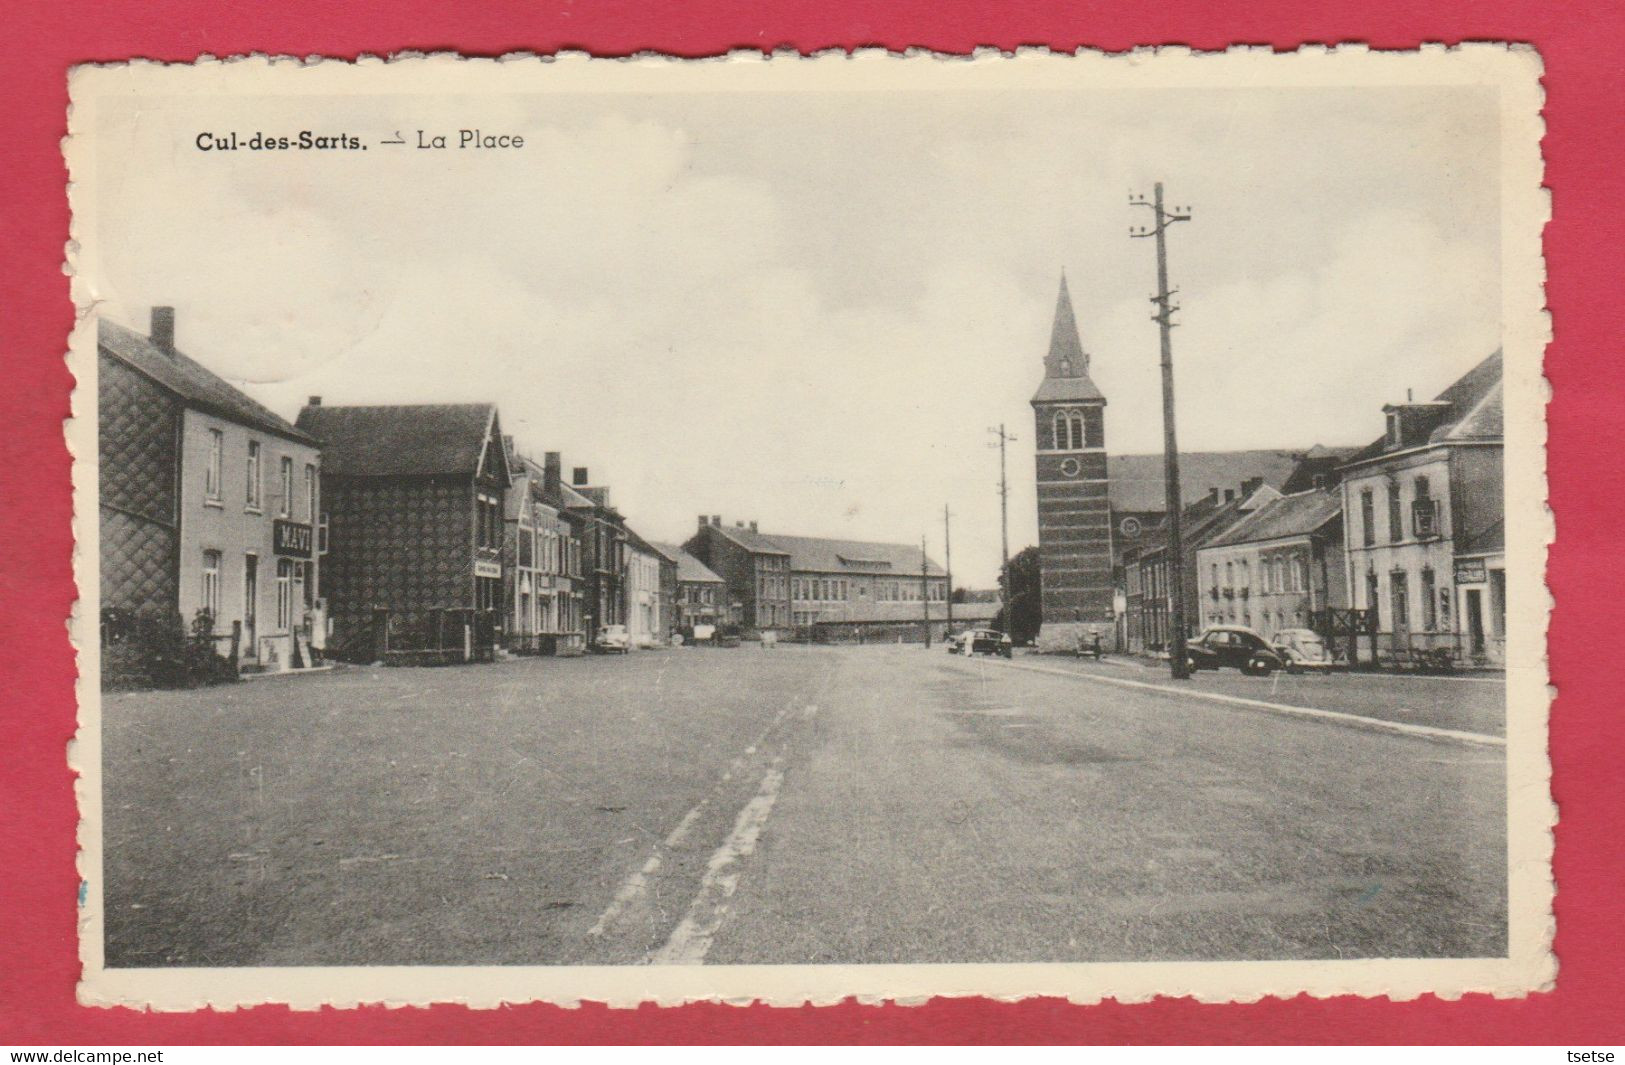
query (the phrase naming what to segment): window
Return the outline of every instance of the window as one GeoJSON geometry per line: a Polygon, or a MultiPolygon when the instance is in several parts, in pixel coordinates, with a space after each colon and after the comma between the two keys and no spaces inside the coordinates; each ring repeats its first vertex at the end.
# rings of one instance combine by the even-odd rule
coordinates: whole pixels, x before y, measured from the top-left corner
{"type": "Polygon", "coordinates": [[[261,454],[261,446],[259,442],[250,440],[248,444],[246,471],[246,485],[245,504],[250,509],[259,509],[261,504],[261,474],[260,470],[261,454]]]}
{"type": "Polygon", "coordinates": [[[279,482],[280,496],[278,503],[278,512],[280,517],[287,518],[291,517],[294,486],[293,463],[291,457],[281,457],[279,466],[280,478],[279,482]]]}
{"type": "Polygon", "coordinates": [[[1363,489],[1361,493],[1362,539],[1363,545],[1369,547],[1375,544],[1374,496],[1372,489],[1363,489]]]}
{"type": "Polygon", "coordinates": [[[318,487],[316,475],[316,467],[312,464],[307,463],[304,469],[306,504],[305,516],[307,521],[313,525],[317,522],[318,510],[318,487]]]}
{"type": "Polygon", "coordinates": [[[1104,448],[1103,429],[1103,412],[1098,406],[1084,410],[1084,435],[1082,447],[1091,448],[1104,448]]]}
{"type": "Polygon", "coordinates": [[[1296,592],[1304,592],[1307,587],[1306,572],[1304,562],[1301,557],[1296,557],[1291,561],[1292,590],[1296,592]]]}
{"type": "Polygon", "coordinates": [[[276,622],[278,631],[287,631],[291,628],[294,602],[292,585],[294,565],[291,559],[278,559],[276,573],[276,622]]]}
{"type": "Polygon", "coordinates": [[[1390,588],[1392,623],[1394,631],[1408,630],[1410,621],[1407,581],[1406,572],[1396,570],[1390,574],[1390,588]]]}
{"type": "Polygon", "coordinates": [[[1436,627],[1435,576],[1434,570],[1430,567],[1422,570],[1420,575],[1421,617],[1423,631],[1434,631],[1436,627]]]}
{"type": "Polygon", "coordinates": [[[223,453],[223,431],[215,429],[209,429],[209,451],[205,474],[205,496],[207,500],[217,502],[221,500],[222,467],[223,453]]]}
{"type": "Polygon", "coordinates": [[[220,574],[221,552],[212,550],[203,551],[202,590],[202,607],[209,612],[212,624],[218,621],[220,614],[220,574]]]}
{"type": "Polygon", "coordinates": [[[1401,490],[1398,482],[1391,482],[1388,486],[1387,495],[1390,543],[1402,541],[1404,532],[1402,519],[1401,490]]]}
{"type": "Polygon", "coordinates": [[[1395,449],[1399,447],[1401,438],[1399,413],[1390,411],[1387,415],[1387,442],[1389,449],[1395,449]]]}
{"type": "Polygon", "coordinates": [[[1067,410],[1056,413],[1054,421],[1055,450],[1080,450],[1084,445],[1085,434],[1082,414],[1076,410],[1067,410]]]}

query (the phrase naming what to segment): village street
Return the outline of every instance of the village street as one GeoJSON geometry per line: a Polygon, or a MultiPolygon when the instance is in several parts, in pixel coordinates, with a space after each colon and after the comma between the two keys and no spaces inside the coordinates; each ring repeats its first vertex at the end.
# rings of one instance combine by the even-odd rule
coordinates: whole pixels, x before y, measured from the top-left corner
{"type": "Polygon", "coordinates": [[[116,967],[227,965],[955,962],[1491,955],[1505,950],[1503,685],[1489,680],[1357,677],[1267,679],[1204,675],[1171,695],[1164,674],[1128,660],[1095,664],[1017,654],[1014,662],[963,659],[919,646],[745,647],[663,649],[614,658],[538,659],[436,669],[362,667],[189,691],[109,694],[104,698],[107,964],[116,967]],[[1480,734],[1480,741],[1420,736],[1202,697],[1201,692],[1480,734]]]}

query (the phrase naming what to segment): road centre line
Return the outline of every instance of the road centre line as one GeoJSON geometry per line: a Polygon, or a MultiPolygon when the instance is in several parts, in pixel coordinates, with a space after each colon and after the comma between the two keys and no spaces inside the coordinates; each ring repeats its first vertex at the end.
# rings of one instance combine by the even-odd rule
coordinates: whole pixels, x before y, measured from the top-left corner
{"type": "Polygon", "coordinates": [[[1484,746],[1506,748],[1506,738],[1483,734],[1407,723],[1391,722],[1359,715],[1270,702],[1225,694],[1177,688],[1164,685],[1104,676],[1073,670],[1011,662],[993,663],[1002,667],[1079,679],[1097,683],[1151,691],[1268,711],[1273,713],[1314,718],[1354,727],[1383,731],[1419,738],[1460,742],[1484,746]]]}
{"type": "Polygon", "coordinates": [[[694,900],[664,946],[647,959],[649,964],[701,964],[726,914],[729,901],[737,888],[739,875],[736,863],[753,852],[763,827],[775,803],[784,778],[784,757],[782,753],[773,760],[755,796],[741,810],[729,835],[710,859],[694,900]]]}
{"type": "MultiPolygon", "coordinates": [[[[733,760],[709,793],[691,808],[662,842],[658,844],[644,865],[624,879],[609,904],[586,934],[591,937],[602,936],[613,921],[646,892],[649,880],[663,864],[663,853],[677,848],[685,839],[689,830],[717,794],[744,767],[746,755],[742,754],[733,760]]],[[[746,753],[755,752],[790,713],[787,706],[777,714],[753,744],[746,748],[746,753]]]]}

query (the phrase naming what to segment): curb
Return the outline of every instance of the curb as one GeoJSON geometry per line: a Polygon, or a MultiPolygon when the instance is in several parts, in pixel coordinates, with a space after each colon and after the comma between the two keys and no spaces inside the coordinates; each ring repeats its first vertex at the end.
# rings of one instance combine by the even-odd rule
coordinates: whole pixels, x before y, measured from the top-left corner
{"type": "Polygon", "coordinates": [[[1294,716],[1321,720],[1346,727],[1385,732],[1415,738],[1502,749],[1506,748],[1506,738],[1498,736],[1390,721],[1353,714],[1269,702],[1237,696],[1191,690],[1187,691],[1165,685],[1103,676],[1071,670],[1005,661],[1002,667],[1083,680],[1108,685],[1146,690],[1269,712],[1284,716],[1294,716]]]}

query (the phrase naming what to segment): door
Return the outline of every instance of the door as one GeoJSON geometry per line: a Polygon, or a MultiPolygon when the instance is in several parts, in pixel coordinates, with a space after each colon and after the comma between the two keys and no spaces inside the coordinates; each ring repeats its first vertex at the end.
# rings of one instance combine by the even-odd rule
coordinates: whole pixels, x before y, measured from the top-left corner
{"type": "Polygon", "coordinates": [[[1394,645],[1396,649],[1409,646],[1410,626],[1407,573],[1395,570],[1390,576],[1390,596],[1394,645]]]}
{"type": "Polygon", "coordinates": [[[1465,603],[1466,619],[1471,651],[1475,655],[1483,654],[1485,649],[1485,637],[1482,606],[1482,595],[1480,589],[1470,589],[1465,591],[1465,603]]]}
{"type": "Polygon", "coordinates": [[[257,603],[258,592],[257,569],[257,555],[247,554],[245,558],[243,591],[244,595],[243,618],[243,657],[250,659],[257,659],[257,603]]]}

